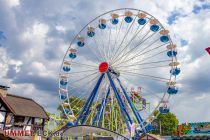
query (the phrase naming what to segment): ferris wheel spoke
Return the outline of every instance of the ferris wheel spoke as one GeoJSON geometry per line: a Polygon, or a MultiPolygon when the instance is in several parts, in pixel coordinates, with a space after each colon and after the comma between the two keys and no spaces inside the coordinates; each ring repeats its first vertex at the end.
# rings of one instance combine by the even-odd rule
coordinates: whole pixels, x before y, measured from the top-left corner
{"type": "Polygon", "coordinates": [[[157,64],[167,62],[171,62],[171,60],[169,59],[167,60],[153,61],[145,63],[137,63],[141,61],[138,61],[134,63],[129,65],[124,65],[116,66],[113,68],[121,68],[126,67],[124,68],[131,67],[139,65],[144,65],[157,64]]]}
{"type": "Polygon", "coordinates": [[[93,37],[94,42],[96,45],[97,51],[98,49],[99,54],[103,61],[107,61],[105,59],[105,54],[100,51],[101,50],[103,50],[98,46],[101,46],[97,44],[99,43],[97,42],[95,37],[93,37]]]}
{"type": "MultiPolygon", "coordinates": [[[[136,56],[137,58],[139,54],[140,55],[139,53],[145,50],[147,50],[145,49],[150,47],[160,39],[158,39],[156,40],[150,44],[142,50],[141,51],[137,51],[137,53],[135,53],[133,57],[127,60],[125,60],[125,58],[129,58],[129,55],[125,55],[120,58],[122,60],[118,60],[121,61],[116,64],[117,65],[121,65],[119,64],[124,63],[130,60],[133,60],[136,56]]],[[[160,45],[159,47],[161,47],[160,45]]],[[[131,54],[130,53],[130,55],[131,55],[131,54]]],[[[114,64],[113,63],[113,65],[114,65],[114,64]]]]}
{"type": "Polygon", "coordinates": [[[95,72],[91,74],[90,73],[87,77],[86,75],[83,77],[77,80],[72,82],[71,84],[84,80],[90,77],[91,76],[95,75],[99,72],[95,72]]]}
{"type": "MultiPolygon", "coordinates": [[[[133,48],[127,52],[124,53],[120,56],[122,57],[126,55],[124,54],[129,55],[133,53],[133,50],[134,52],[136,48],[137,48],[145,42],[147,41],[145,40],[147,40],[153,36],[157,33],[158,33],[159,30],[161,30],[161,28],[156,32],[152,33],[150,36],[146,37],[150,32],[149,30],[140,41],[140,43],[138,44],[133,48]],[[147,37],[146,38],[146,39],[143,38],[147,37]]],[[[157,42],[159,39],[158,39],[153,42],[153,43],[157,42]]],[[[115,60],[115,62],[111,64],[115,65],[113,64],[116,63],[117,60],[115,60]]],[[[121,59],[121,58],[120,57],[120,59],[121,59]]],[[[118,58],[118,60],[119,60],[119,59],[118,58]]]]}
{"type": "Polygon", "coordinates": [[[91,72],[90,70],[89,72],[81,73],[83,74],[79,73],[75,73],[69,76],[69,80],[73,80],[83,77],[87,76],[86,77],[90,76],[88,75],[93,73],[93,71],[91,72]]]}
{"type": "Polygon", "coordinates": [[[130,72],[133,70],[129,71],[122,71],[120,72],[126,75],[127,73],[127,75],[131,75],[136,76],[137,75],[147,78],[151,78],[151,79],[163,82],[167,82],[171,79],[164,78],[162,77],[154,76],[145,74],[130,72]]]}
{"type": "MultiPolygon", "coordinates": [[[[98,77],[98,75],[96,76],[90,80],[88,80],[88,81],[84,83],[79,86],[73,86],[69,85],[69,87],[73,87],[69,90],[72,91],[78,89],[79,91],[81,87],[85,88],[86,86],[86,89],[90,89],[88,88],[87,88],[90,84],[92,87],[93,82],[94,84],[98,77]]],[[[71,95],[71,91],[70,94],[68,95],[71,95]]]]}
{"type": "MultiPolygon", "coordinates": [[[[158,52],[147,57],[142,59],[142,60],[134,62],[134,63],[131,64],[133,65],[140,63],[138,62],[143,62],[152,58],[154,58],[154,57],[166,52],[168,50],[164,50],[159,52],[158,52]]],[[[123,66],[128,63],[130,63],[130,60],[131,62],[134,58],[135,57],[135,59],[139,57],[139,56],[134,56],[130,58],[123,62],[121,63],[123,63],[122,66],[123,66]]],[[[117,65],[116,64],[116,66],[117,66],[117,65]]]]}
{"type": "MultiPolygon", "coordinates": [[[[144,35],[144,37],[140,39],[140,42],[142,42],[144,41],[144,39],[148,34],[149,32],[150,34],[150,31],[146,31],[148,32],[144,35]],[[143,40],[143,41],[142,41],[142,40],[143,40]]],[[[122,51],[118,54],[120,55],[121,53],[122,55],[120,56],[124,56],[125,53],[124,53],[125,51],[126,52],[126,50],[124,51],[125,50],[123,49],[124,52],[123,52],[123,54],[122,51]]],[[[114,65],[114,63],[118,60],[120,60],[116,58],[114,59],[112,64],[114,65]]],[[[138,44],[137,47],[139,46],[138,44]]],[[[127,46],[129,46],[128,44],[127,46]]],[[[118,55],[117,57],[119,57],[118,55]]],[[[137,37],[138,37],[138,36],[137,35],[137,37]]],[[[135,47],[134,46],[134,48],[135,48],[135,47]]]]}
{"type": "Polygon", "coordinates": [[[79,74],[82,73],[86,73],[95,71],[96,73],[97,69],[87,69],[89,70],[79,71],[69,73],[69,75],[79,74]]]}
{"type": "Polygon", "coordinates": [[[117,56],[118,52],[118,51],[121,51],[118,49],[120,49],[124,41],[128,35],[128,34],[130,30],[132,26],[133,28],[133,25],[136,21],[136,15],[130,26],[127,25],[127,28],[124,36],[120,44],[121,45],[118,45],[116,52],[113,57],[114,60],[116,55],[117,57],[118,55],[117,56]],[[128,29],[128,27],[129,27],[129,28],[128,29]]]}
{"type": "MultiPolygon", "coordinates": [[[[94,68],[99,67],[96,65],[85,64],[83,63],[71,61],[70,63],[73,63],[71,64],[82,66],[94,68]]],[[[92,61],[91,60],[91,62],[92,62],[92,61]]]]}
{"type": "Polygon", "coordinates": [[[135,56],[134,57],[134,58],[137,57],[141,56],[145,54],[147,54],[151,52],[164,46],[169,43],[165,43],[167,44],[163,44],[156,47],[145,52],[142,51],[138,52],[140,53],[135,56]]]}
{"type": "MultiPolygon", "coordinates": [[[[117,46],[117,41],[120,35],[121,29],[124,23],[124,22],[123,18],[120,24],[120,26],[117,33],[117,28],[116,30],[117,34],[115,38],[114,45],[112,46],[117,46]]],[[[112,58],[113,58],[113,56],[116,52],[117,47],[114,47],[113,50],[111,59],[112,58]]],[[[112,61],[113,60],[111,60],[111,61],[112,61]]]]}
{"type": "MultiPolygon", "coordinates": [[[[86,82],[85,82],[82,84],[78,86],[73,86],[69,85],[69,87],[73,87],[70,89],[73,91],[77,89],[79,91],[85,92],[81,90],[81,87],[83,87],[83,89],[87,89],[92,90],[88,87],[90,86],[94,86],[95,83],[99,76],[98,74],[96,77],[95,75],[95,77],[91,79],[86,82]]],[[[70,94],[71,96],[71,91],[70,94]]]]}
{"type": "Polygon", "coordinates": [[[141,61],[138,62],[143,62],[152,58],[154,58],[154,57],[166,52],[167,52],[167,50],[163,50],[163,51],[157,53],[145,58],[141,61]]]}
{"type": "Polygon", "coordinates": [[[135,68],[134,70],[133,68],[127,69],[119,69],[122,70],[132,70],[133,71],[137,70],[150,69],[161,68],[165,67],[163,68],[169,68],[169,65],[160,65],[160,66],[146,67],[141,68],[137,69],[135,68]]]}
{"type": "Polygon", "coordinates": [[[103,37],[104,35],[102,31],[103,30],[100,30],[101,36],[100,34],[100,39],[102,43],[101,48],[101,49],[103,53],[105,58],[103,58],[107,61],[108,61],[108,57],[106,51],[106,49],[104,45],[105,44],[104,41],[103,37]]]}
{"type": "Polygon", "coordinates": [[[95,35],[93,38],[93,42],[95,45],[94,44],[95,48],[94,49],[92,44],[92,47],[89,47],[87,44],[87,48],[91,50],[92,53],[96,56],[99,63],[101,63],[99,62],[106,60],[103,58],[105,58],[100,50],[102,49],[98,46],[100,46],[96,40],[96,39],[95,35]]]}
{"type": "MultiPolygon", "coordinates": [[[[158,39],[156,40],[150,44],[142,50],[138,51],[134,54],[134,55],[133,57],[131,53],[123,57],[122,57],[120,62],[117,62],[119,63],[115,65],[120,65],[121,63],[130,62],[128,61],[133,60],[139,57],[140,56],[144,55],[142,54],[147,54],[145,53],[139,53],[147,49],[148,48],[149,48],[155,43],[160,39],[158,39]],[[128,57],[132,56],[131,57],[131,58],[128,57]]],[[[156,48],[149,51],[147,53],[149,53],[149,52],[159,48],[163,46],[164,45],[161,45],[157,47],[156,48]]]]}
{"type": "MultiPolygon", "coordinates": [[[[102,61],[102,57],[98,56],[96,52],[94,51],[95,50],[90,48],[92,47],[86,46],[94,55],[99,63],[102,61]]],[[[99,52],[98,54],[100,55],[99,52]]]]}
{"type": "Polygon", "coordinates": [[[107,50],[108,62],[110,61],[110,49],[111,45],[110,47],[110,41],[112,33],[112,29],[113,28],[109,27],[109,32],[108,43],[107,47],[109,48],[107,50]]]}
{"type": "MultiPolygon", "coordinates": [[[[123,52],[126,49],[137,36],[139,33],[141,33],[141,31],[144,29],[145,26],[149,23],[149,20],[151,20],[149,19],[148,22],[145,25],[144,24],[142,28],[140,28],[140,30],[138,31],[138,30],[140,26],[138,25],[138,28],[135,33],[127,45],[125,45],[125,47],[123,48],[123,52]],[[138,32],[137,31],[138,31],[138,32]],[[136,33],[137,32],[137,33],[136,33]]],[[[114,56],[112,56],[113,59],[112,60],[113,60],[114,58],[113,58],[114,56]]],[[[122,52],[122,51],[121,51],[122,52]]]]}

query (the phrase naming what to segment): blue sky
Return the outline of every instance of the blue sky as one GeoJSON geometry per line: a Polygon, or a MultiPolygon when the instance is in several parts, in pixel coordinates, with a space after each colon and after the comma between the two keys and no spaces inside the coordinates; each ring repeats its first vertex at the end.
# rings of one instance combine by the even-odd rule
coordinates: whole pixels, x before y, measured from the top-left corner
{"type": "Polygon", "coordinates": [[[144,10],[158,18],[164,26],[170,30],[170,34],[175,43],[177,44],[179,53],[178,58],[181,63],[182,73],[178,79],[180,91],[178,95],[172,98],[171,103],[171,109],[177,116],[181,122],[210,121],[210,110],[208,107],[210,104],[210,58],[205,51],[206,47],[210,46],[210,42],[209,38],[210,34],[210,3],[206,0],[149,0],[145,1],[135,0],[90,0],[59,0],[0,0],[0,71],[1,84],[7,85],[11,87],[10,91],[15,94],[31,97],[42,105],[49,111],[54,112],[59,101],[57,85],[59,70],[62,60],[69,43],[73,37],[86,23],[95,17],[107,11],[114,9],[128,7],[144,10]]]}

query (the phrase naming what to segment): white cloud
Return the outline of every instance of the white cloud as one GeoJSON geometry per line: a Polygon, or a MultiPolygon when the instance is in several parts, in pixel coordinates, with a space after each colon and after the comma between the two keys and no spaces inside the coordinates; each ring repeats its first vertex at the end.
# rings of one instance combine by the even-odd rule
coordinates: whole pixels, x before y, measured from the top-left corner
{"type": "Polygon", "coordinates": [[[41,23],[33,23],[35,24],[31,26],[33,27],[28,27],[26,31],[23,33],[22,38],[23,40],[28,41],[26,40],[36,41],[36,42],[40,40],[44,40],[49,29],[48,25],[41,23]]]}
{"type": "MultiPolygon", "coordinates": [[[[177,45],[179,53],[178,58],[181,63],[182,72],[178,80],[178,84],[180,81],[180,93],[172,98],[172,111],[177,115],[181,122],[186,121],[210,121],[209,119],[210,111],[205,109],[208,105],[210,97],[208,92],[199,92],[201,87],[207,89],[201,85],[197,84],[199,77],[205,78],[208,74],[210,62],[209,60],[209,56],[205,55],[205,51],[204,48],[210,45],[210,39],[209,41],[210,31],[209,20],[210,13],[202,11],[198,14],[194,14],[191,12],[195,4],[199,3],[199,1],[185,0],[179,0],[170,1],[160,0],[155,1],[151,0],[145,1],[134,0],[136,1],[124,0],[123,2],[110,0],[106,1],[87,1],[83,0],[79,1],[64,1],[60,2],[52,1],[40,1],[40,5],[35,0],[33,4],[29,1],[9,0],[5,0],[8,6],[1,6],[6,9],[7,13],[4,13],[2,21],[6,21],[4,27],[0,22],[0,30],[5,30],[5,34],[9,36],[7,41],[9,45],[4,48],[0,48],[0,69],[3,70],[0,74],[3,77],[2,82],[12,87],[11,91],[16,94],[34,98],[37,101],[51,111],[55,111],[56,106],[58,103],[58,97],[53,93],[57,93],[57,90],[53,91],[48,91],[38,88],[40,82],[41,83],[48,88],[53,85],[47,85],[48,83],[56,85],[58,73],[62,59],[68,47],[68,44],[76,33],[88,22],[100,14],[113,9],[124,7],[131,7],[143,10],[153,15],[170,30],[172,38],[177,45]],[[171,12],[178,11],[187,16],[183,16],[179,18],[171,25],[167,24],[167,19],[171,12]],[[6,77],[10,65],[15,65],[16,74],[15,78],[20,78],[21,83],[16,83],[9,78],[6,77]],[[38,82],[33,79],[35,77],[30,77],[34,82],[26,81],[29,83],[22,83],[21,79],[25,78],[23,74],[27,74],[39,77],[42,81],[38,82]],[[181,38],[187,40],[189,44],[184,47],[180,47],[180,42],[181,38]],[[54,79],[56,81],[48,82],[44,81],[44,85],[42,78],[54,79]],[[190,88],[196,88],[197,93],[188,93],[190,88]],[[45,102],[47,98],[54,99],[49,101],[45,102]],[[195,102],[198,102],[199,106],[195,106],[195,102]],[[199,115],[203,113],[206,115],[199,115]],[[194,87],[191,87],[191,83],[194,87]]],[[[209,84],[210,80],[206,82],[202,84],[209,84]]]]}
{"type": "Polygon", "coordinates": [[[206,98],[208,96],[205,94],[200,95],[202,96],[195,97],[195,100],[199,101],[197,100],[202,100],[206,98]]]}
{"type": "Polygon", "coordinates": [[[20,3],[20,1],[18,0],[6,0],[6,1],[10,7],[14,7],[19,5],[20,3]]]}
{"type": "Polygon", "coordinates": [[[58,25],[59,26],[55,26],[56,30],[60,31],[61,32],[66,32],[66,30],[64,26],[58,25]]]}

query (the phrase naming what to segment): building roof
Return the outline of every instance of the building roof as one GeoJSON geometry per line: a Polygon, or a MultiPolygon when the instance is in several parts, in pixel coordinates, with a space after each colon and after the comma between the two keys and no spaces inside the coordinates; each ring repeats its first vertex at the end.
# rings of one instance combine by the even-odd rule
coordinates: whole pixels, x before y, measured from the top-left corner
{"type": "Polygon", "coordinates": [[[140,138],[140,140],[162,140],[160,136],[152,134],[146,133],[148,134],[143,134],[140,138]]]}
{"type": "Polygon", "coordinates": [[[2,100],[13,114],[17,116],[24,116],[40,118],[48,119],[48,116],[43,107],[41,106],[32,99],[19,96],[8,94],[4,98],[1,94],[0,97],[2,100]]]}

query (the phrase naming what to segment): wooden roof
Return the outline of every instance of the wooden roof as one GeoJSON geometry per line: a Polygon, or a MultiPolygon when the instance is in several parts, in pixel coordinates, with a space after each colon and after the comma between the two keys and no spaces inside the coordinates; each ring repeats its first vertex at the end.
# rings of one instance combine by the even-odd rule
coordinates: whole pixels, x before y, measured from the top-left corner
{"type": "Polygon", "coordinates": [[[17,116],[24,116],[40,118],[48,119],[49,118],[43,107],[41,106],[32,99],[19,96],[8,94],[4,98],[0,93],[0,98],[13,114],[17,116]]]}

